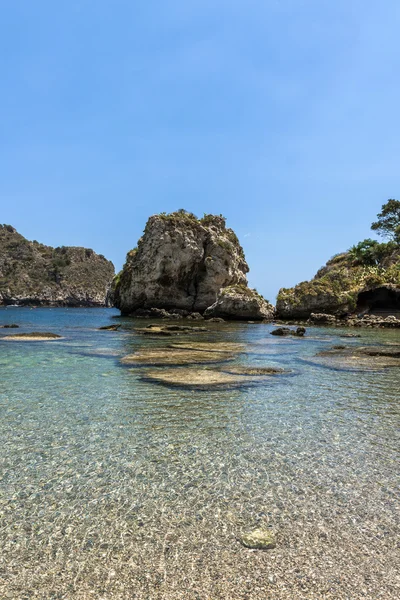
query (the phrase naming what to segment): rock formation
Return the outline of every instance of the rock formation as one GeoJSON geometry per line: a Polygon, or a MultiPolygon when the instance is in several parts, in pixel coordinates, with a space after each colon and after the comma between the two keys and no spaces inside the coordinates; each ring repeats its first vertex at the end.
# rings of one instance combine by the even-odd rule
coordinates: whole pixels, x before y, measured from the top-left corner
{"type": "Polygon", "coordinates": [[[334,256],[316,275],[311,281],[301,283],[293,288],[287,289],[283,288],[279,291],[276,308],[278,317],[284,319],[306,319],[313,313],[321,313],[343,317],[353,314],[365,314],[370,313],[384,316],[400,314],[400,249],[387,244],[387,254],[373,264],[369,264],[354,256],[351,251],[334,256]]]}
{"type": "MultiPolygon", "coordinates": [[[[205,215],[202,219],[198,219],[192,214],[182,210],[174,213],[155,215],[149,218],[144,233],[136,248],[128,253],[126,262],[121,273],[114,279],[113,292],[114,303],[124,315],[142,314],[143,310],[154,309],[181,310],[202,312],[216,302],[221,291],[230,286],[239,286],[248,292],[246,274],[249,270],[244,255],[243,250],[233,230],[226,227],[223,216],[205,215]]],[[[260,307],[254,304],[254,299],[249,294],[247,312],[243,309],[243,318],[262,318],[260,307]],[[250,310],[253,303],[255,307],[256,315],[250,310]]],[[[229,310],[229,316],[235,318],[233,311],[229,310]]]]}
{"type": "Polygon", "coordinates": [[[55,248],[27,240],[10,225],[0,225],[0,305],[16,304],[21,305],[64,306],[105,306],[107,290],[114,276],[114,265],[101,255],[97,255],[93,250],[80,247],[59,247],[55,248]]]}
{"type": "Polygon", "coordinates": [[[225,288],[220,292],[215,303],[206,309],[204,313],[204,317],[218,317],[230,319],[273,320],[275,311],[273,306],[255,291],[244,286],[237,285],[225,288]]]}

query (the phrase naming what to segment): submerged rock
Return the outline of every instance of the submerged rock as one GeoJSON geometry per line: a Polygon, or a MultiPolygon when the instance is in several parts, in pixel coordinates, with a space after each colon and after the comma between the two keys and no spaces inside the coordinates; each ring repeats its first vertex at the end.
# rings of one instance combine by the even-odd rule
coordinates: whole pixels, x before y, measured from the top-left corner
{"type": "Polygon", "coordinates": [[[61,339],[63,338],[60,335],[49,332],[32,332],[28,333],[21,333],[10,335],[5,336],[1,338],[1,340],[16,341],[51,341],[61,339]]]}
{"type": "Polygon", "coordinates": [[[385,346],[352,346],[336,345],[327,350],[319,352],[314,359],[310,359],[315,363],[325,366],[343,369],[352,369],[373,370],[391,367],[400,367],[400,347],[395,345],[391,347],[385,346]]]}
{"type": "Polygon", "coordinates": [[[168,336],[177,335],[181,333],[199,333],[206,332],[207,328],[201,326],[173,325],[167,325],[163,326],[159,325],[155,325],[151,324],[145,328],[138,328],[134,331],[143,335],[163,335],[168,336]]]}
{"type": "Polygon", "coordinates": [[[163,328],[168,331],[189,332],[206,332],[207,328],[203,326],[198,326],[178,325],[167,325],[163,328]]]}
{"type": "Polygon", "coordinates": [[[164,348],[145,348],[132,355],[126,356],[120,360],[124,364],[144,364],[157,366],[170,365],[206,364],[227,361],[233,359],[233,354],[228,352],[220,353],[192,350],[164,348]]]}
{"type": "Polygon", "coordinates": [[[234,285],[221,290],[215,303],[206,309],[204,316],[218,317],[227,319],[248,320],[273,320],[275,310],[273,306],[254,290],[250,289],[246,286],[234,285]]]}
{"type": "Polygon", "coordinates": [[[169,345],[170,348],[200,351],[214,352],[223,353],[228,352],[237,353],[246,351],[246,346],[242,344],[233,342],[177,342],[169,345]]]}
{"type": "Polygon", "coordinates": [[[220,370],[224,372],[236,375],[243,375],[255,377],[261,377],[280,374],[286,373],[284,369],[272,367],[263,367],[241,366],[236,366],[234,365],[232,366],[221,367],[220,370]]]}
{"type": "Polygon", "coordinates": [[[227,369],[206,369],[192,367],[188,368],[160,369],[148,371],[143,374],[142,378],[150,382],[162,384],[168,386],[176,386],[188,388],[199,388],[240,387],[259,384],[272,374],[270,369],[265,369],[265,372],[260,373],[261,369],[253,369],[247,367],[232,369],[232,373],[227,369]],[[249,372],[253,370],[253,373],[249,372]]]}
{"type": "Polygon", "coordinates": [[[342,334],[338,337],[345,338],[360,338],[361,336],[362,335],[351,333],[345,333],[347,334],[342,334]]]}
{"type": "Polygon", "coordinates": [[[179,332],[175,331],[175,332],[165,330],[163,327],[154,327],[156,326],[149,328],[136,328],[134,331],[139,334],[143,335],[152,336],[167,336],[165,337],[171,336],[178,335],[179,332]]]}
{"type": "Polygon", "coordinates": [[[290,336],[290,335],[299,337],[303,337],[306,333],[306,329],[303,327],[297,327],[295,330],[288,327],[279,327],[269,332],[272,334],[270,335],[279,336],[290,336]]]}
{"type": "Polygon", "coordinates": [[[276,541],[274,533],[271,529],[256,529],[256,530],[246,533],[240,538],[241,543],[248,548],[265,550],[268,549],[272,549],[276,547],[276,541]]]}
{"type": "Polygon", "coordinates": [[[248,344],[233,342],[200,342],[196,341],[190,342],[176,342],[169,344],[169,347],[174,348],[221,353],[228,352],[237,354],[242,353],[250,355],[255,355],[276,354],[276,348],[262,347],[261,344],[253,343],[255,344],[248,344]]]}
{"type": "Polygon", "coordinates": [[[121,324],[114,324],[116,325],[111,325],[99,327],[98,329],[100,330],[113,331],[117,331],[121,326],[121,324]]]}
{"type": "Polygon", "coordinates": [[[6,325],[1,325],[0,328],[19,328],[19,325],[15,324],[4,324],[6,325]]]}

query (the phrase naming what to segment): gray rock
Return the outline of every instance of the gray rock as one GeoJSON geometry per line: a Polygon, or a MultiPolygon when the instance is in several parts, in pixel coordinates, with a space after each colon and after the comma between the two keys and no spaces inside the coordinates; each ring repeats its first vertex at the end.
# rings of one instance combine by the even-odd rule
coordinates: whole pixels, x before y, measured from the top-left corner
{"type": "Polygon", "coordinates": [[[204,313],[205,317],[211,316],[229,319],[261,321],[272,320],[274,316],[274,307],[259,294],[254,290],[250,289],[245,286],[236,285],[222,289],[216,301],[212,306],[208,307],[204,313]]]}
{"type": "Polygon", "coordinates": [[[149,218],[143,236],[139,241],[137,248],[128,253],[124,268],[115,280],[113,292],[115,305],[124,314],[131,314],[140,309],[181,309],[192,312],[202,312],[216,301],[220,289],[235,284],[247,285],[246,274],[249,269],[244,257],[244,253],[234,232],[226,227],[224,217],[209,215],[200,220],[189,213],[179,211],[176,213],[155,215],[149,218]]]}
{"type": "Polygon", "coordinates": [[[312,324],[320,325],[325,324],[335,324],[337,320],[335,316],[335,315],[328,314],[322,313],[311,313],[310,317],[309,318],[309,322],[312,324]]]}

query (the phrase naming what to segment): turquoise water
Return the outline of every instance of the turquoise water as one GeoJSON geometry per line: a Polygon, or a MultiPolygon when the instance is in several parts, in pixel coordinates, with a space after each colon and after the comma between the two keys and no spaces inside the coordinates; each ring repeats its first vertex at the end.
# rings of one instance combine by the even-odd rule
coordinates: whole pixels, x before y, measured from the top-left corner
{"type": "Polygon", "coordinates": [[[118,313],[111,309],[45,309],[9,308],[0,310],[0,324],[18,322],[20,330],[0,330],[0,336],[26,331],[51,331],[64,337],[56,342],[0,342],[0,548],[0,598],[19,598],[398,598],[395,573],[398,528],[399,370],[359,371],[329,369],[306,361],[333,344],[400,343],[400,332],[359,330],[361,339],[341,339],[339,329],[309,328],[305,339],[282,339],[269,335],[272,326],[261,324],[210,324],[208,333],[181,335],[177,338],[148,338],[135,334],[133,327],[142,327],[148,322],[111,318],[118,313]],[[191,390],[154,385],[143,379],[145,368],[122,366],[118,359],[140,348],[188,340],[240,342],[259,346],[260,354],[239,355],[238,364],[285,367],[291,374],[275,377],[260,386],[218,390],[191,390]],[[272,527],[277,535],[277,549],[266,553],[247,550],[237,541],[243,531],[257,527],[272,527]],[[98,326],[121,322],[119,332],[97,331],[98,326]]]}

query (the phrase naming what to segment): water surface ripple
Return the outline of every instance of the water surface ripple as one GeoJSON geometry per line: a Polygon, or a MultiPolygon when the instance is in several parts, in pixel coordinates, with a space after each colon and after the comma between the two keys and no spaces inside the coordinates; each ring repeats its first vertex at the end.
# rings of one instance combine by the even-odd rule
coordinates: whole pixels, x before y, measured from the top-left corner
{"type": "MultiPolygon", "coordinates": [[[[361,372],[328,369],[306,361],[331,344],[400,343],[399,332],[360,330],[361,339],[339,339],[339,329],[308,329],[308,339],[280,339],[268,334],[272,326],[261,324],[213,324],[203,336],[183,335],[176,340],[240,342],[261,348],[260,354],[245,354],[235,359],[239,364],[284,367],[293,375],[272,377],[264,386],[217,390],[190,390],[154,385],[141,379],[143,368],[130,369],[121,365],[118,358],[146,346],[165,346],[175,338],[147,338],[134,333],[133,326],[143,327],[143,321],[115,320],[111,309],[0,309],[0,324],[19,322],[22,331],[54,331],[65,338],[55,342],[0,342],[0,597],[20,599],[213,599],[319,599],[398,598],[398,475],[400,369],[361,372]],[[265,552],[246,549],[237,541],[242,532],[258,527],[274,527],[278,547],[265,552]],[[97,331],[99,326],[119,322],[124,326],[120,332],[97,331]]],[[[15,331],[0,329],[1,336],[15,331]]]]}

